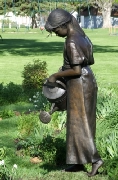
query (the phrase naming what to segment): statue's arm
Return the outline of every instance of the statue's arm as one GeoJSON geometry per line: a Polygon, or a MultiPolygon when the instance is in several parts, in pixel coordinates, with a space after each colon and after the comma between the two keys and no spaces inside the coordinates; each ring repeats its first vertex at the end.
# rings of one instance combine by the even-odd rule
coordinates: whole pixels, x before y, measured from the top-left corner
{"type": "Polygon", "coordinates": [[[76,49],[75,43],[71,42],[70,42],[66,45],[67,47],[66,48],[67,54],[71,69],[63,70],[65,71],[60,71],[51,75],[48,80],[50,82],[54,82],[58,79],[62,77],[74,76],[81,75],[81,65],[84,59],[83,54],[81,56],[81,52],[78,52],[77,47],[76,49]]]}
{"type": "Polygon", "coordinates": [[[58,79],[62,77],[74,76],[81,75],[81,66],[79,65],[74,65],[71,69],[63,70],[65,71],[60,71],[51,75],[48,80],[50,82],[54,82],[58,79]]]}

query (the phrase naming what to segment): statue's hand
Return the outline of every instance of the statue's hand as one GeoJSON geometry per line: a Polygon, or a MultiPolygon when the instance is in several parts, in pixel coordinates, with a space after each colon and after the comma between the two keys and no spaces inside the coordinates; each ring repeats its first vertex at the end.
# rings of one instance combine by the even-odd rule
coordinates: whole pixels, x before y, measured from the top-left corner
{"type": "Polygon", "coordinates": [[[53,75],[55,74],[52,75],[48,77],[50,78],[46,79],[46,81],[43,85],[43,86],[47,86],[51,88],[53,88],[57,86],[56,79],[57,78],[53,75]]]}
{"type": "Polygon", "coordinates": [[[56,79],[54,75],[51,75],[48,79],[49,82],[54,83],[56,82],[56,79]]]}

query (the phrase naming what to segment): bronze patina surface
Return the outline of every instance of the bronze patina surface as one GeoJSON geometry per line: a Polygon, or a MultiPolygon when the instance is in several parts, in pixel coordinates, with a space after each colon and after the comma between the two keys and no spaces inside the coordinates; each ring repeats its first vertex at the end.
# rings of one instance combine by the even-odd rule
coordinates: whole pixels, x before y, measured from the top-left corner
{"type": "Polygon", "coordinates": [[[67,114],[67,132],[66,141],[67,147],[66,163],[74,165],[70,168],[64,171],[77,171],[82,170],[83,165],[87,163],[92,163],[92,171],[87,175],[91,176],[96,175],[98,170],[103,163],[99,154],[98,153],[94,140],[95,140],[96,124],[96,111],[97,89],[97,84],[93,73],[90,67],[90,65],[94,64],[94,59],[93,55],[92,44],[90,40],[86,35],[79,25],[77,20],[68,12],[62,9],[56,9],[51,12],[47,20],[45,27],[48,32],[53,32],[57,35],[61,37],[66,37],[64,45],[63,56],[63,62],[62,71],[53,74],[48,78],[48,82],[54,83],[60,78],[64,78],[66,82],[67,100],[66,98],[67,114]]]}

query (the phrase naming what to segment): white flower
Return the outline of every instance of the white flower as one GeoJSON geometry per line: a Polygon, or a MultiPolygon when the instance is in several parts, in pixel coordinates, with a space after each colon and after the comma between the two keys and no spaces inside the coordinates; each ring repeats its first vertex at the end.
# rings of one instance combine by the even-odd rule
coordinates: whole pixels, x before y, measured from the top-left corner
{"type": "Polygon", "coordinates": [[[34,103],[38,102],[36,101],[38,100],[34,100],[34,103]]]}
{"type": "Polygon", "coordinates": [[[35,94],[33,97],[34,98],[36,98],[35,94]]]}
{"type": "Polygon", "coordinates": [[[33,106],[37,107],[39,106],[35,105],[33,106]]]}
{"type": "Polygon", "coordinates": [[[0,160],[0,165],[4,165],[5,163],[3,159],[1,162],[0,160]]]}
{"type": "Polygon", "coordinates": [[[38,95],[39,95],[39,92],[35,93],[38,95]]]}
{"type": "Polygon", "coordinates": [[[16,163],[15,165],[14,163],[13,168],[17,169],[18,168],[16,163]]]}
{"type": "Polygon", "coordinates": [[[29,102],[30,101],[33,99],[29,98],[29,102]]]}

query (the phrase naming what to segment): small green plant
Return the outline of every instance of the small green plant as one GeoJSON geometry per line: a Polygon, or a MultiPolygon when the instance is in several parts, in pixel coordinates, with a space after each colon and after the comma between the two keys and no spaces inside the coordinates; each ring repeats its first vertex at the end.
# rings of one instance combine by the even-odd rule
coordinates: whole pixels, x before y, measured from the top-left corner
{"type": "Polygon", "coordinates": [[[51,105],[44,95],[43,95],[41,90],[37,92],[36,92],[31,99],[30,97],[29,100],[32,104],[33,103],[35,111],[36,110],[42,110],[49,111],[51,105]]]}
{"type": "Polygon", "coordinates": [[[16,169],[17,171],[17,166],[18,165],[14,164],[11,170],[9,169],[7,165],[6,165],[4,160],[1,160],[0,163],[0,179],[3,180],[13,180],[16,176],[17,174],[16,169]]]}
{"type": "Polygon", "coordinates": [[[21,138],[25,138],[29,136],[29,134],[30,136],[33,131],[34,133],[34,128],[37,127],[38,123],[39,120],[38,115],[34,114],[36,113],[30,113],[29,111],[29,114],[23,114],[23,115],[19,117],[18,126],[19,135],[21,138]]]}
{"type": "Polygon", "coordinates": [[[11,178],[10,179],[10,174],[8,169],[5,164],[4,160],[1,160],[0,163],[0,179],[3,180],[10,180],[11,178]]]}
{"type": "MultiPolygon", "coordinates": [[[[98,119],[97,122],[96,140],[97,145],[100,152],[103,158],[104,157],[106,159],[110,158],[110,159],[116,156],[118,156],[118,109],[110,113],[105,117],[101,119],[98,119]]],[[[114,107],[115,106],[111,107],[114,108],[114,107]]]]}
{"type": "Polygon", "coordinates": [[[32,90],[30,89],[38,90],[42,88],[43,81],[47,76],[47,63],[45,61],[35,60],[34,60],[32,64],[30,63],[25,66],[24,65],[24,69],[22,73],[23,80],[22,85],[24,90],[27,91],[32,90]]]}
{"type": "Polygon", "coordinates": [[[98,92],[97,106],[97,110],[96,115],[97,115],[97,119],[103,118],[109,115],[117,110],[118,106],[117,99],[118,99],[114,89],[113,88],[109,89],[107,88],[103,88],[99,87],[98,92]]]}
{"type": "Polygon", "coordinates": [[[100,86],[98,93],[97,112],[97,131],[96,140],[97,146],[101,154],[104,159],[112,158],[118,155],[118,135],[117,131],[118,127],[118,99],[116,94],[114,88],[101,88],[100,86]]]}
{"type": "Polygon", "coordinates": [[[6,147],[1,147],[0,150],[0,180],[13,180],[16,175],[16,172],[17,166],[18,165],[14,164],[11,170],[9,169],[7,164],[5,164],[5,162],[4,158],[6,158],[6,149],[7,151],[6,147]]]}
{"type": "Polygon", "coordinates": [[[114,158],[106,160],[104,168],[105,173],[107,173],[109,177],[109,180],[117,180],[118,178],[118,157],[114,157],[114,158]]]}
{"type": "Polygon", "coordinates": [[[0,160],[1,160],[5,157],[6,153],[6,148],[5,147],[1,147],[0,150],[0,160]]]}
{"type": "Polygon", "coordinates": [[[9,118],[15,116],[15,114],[13,110],[7,109],[5,109],[0,112],[0,117],[4,118],[2,119],[9,118]]]}

